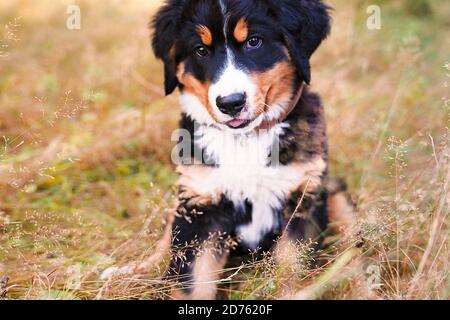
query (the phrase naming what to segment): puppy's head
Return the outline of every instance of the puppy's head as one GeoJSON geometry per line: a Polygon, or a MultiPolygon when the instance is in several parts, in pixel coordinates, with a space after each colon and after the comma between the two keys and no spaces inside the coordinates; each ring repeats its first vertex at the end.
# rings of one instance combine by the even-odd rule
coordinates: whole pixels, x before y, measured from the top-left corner
{"type": "Polygon", "coordinates": [[[289,112],[303,83],[309,83],[311,79],[310,65],[309,61],[311,56],[329,32],[330,26],[328,7],[319,0],[169,0],[158,12],[153,22],[154,31],[153,46],[156,56],[164,61],[165,69],[165,94],[171,94],[178,86],[181,92],[182,104],[185,113],[199,123],[211,125],[238,133],[252,131],[264,122],[271,122],[279,120],[289,112]]]}

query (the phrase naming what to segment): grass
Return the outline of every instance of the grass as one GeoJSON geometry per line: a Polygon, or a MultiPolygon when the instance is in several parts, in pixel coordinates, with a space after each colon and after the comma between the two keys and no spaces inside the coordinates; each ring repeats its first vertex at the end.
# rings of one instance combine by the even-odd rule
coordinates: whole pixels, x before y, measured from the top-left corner
{"type": "MultiPolygon", "coordinates": [[[[109,1],[78,1],[82,14],[82,29],[71,31],[65,27],[66,7],[63,1],[2,1],[0,10],[0,276],[9,276],[9,281],[0,285],[0,295],[12,299],[151,299],[168,297],[170,284],[162,280],[163,266],[143,279],[121,279],[105,282],[98,277],[105,268],[141,259],[150,254],[163,229],[163,219],[175,203],[175,173],[170,163],[171,135],[179,117],[176,97],[163,98],[161,65],[151,54],[146,26],[159,1],[134,0],[125,6],[109,1]]],[[[289,266],[275,266],[270,256],[227,271],[229,278],[222,283],[222,293],[233,299],[270,299],[284,297],[286,282],[292,283],[296,298],[319,299],[449,299],[449,256],[448,239],[450,192],[449,126],[450,116],[449,90],[450,54],[446,39],[450,38],[450,4],[446,0],[427,1],[382,1],[382,30],[372,32],[366,28],[366,9],[370,2],[363,0],[332,0],[334,23],[332,34],[313,59],[314,69],[313,89],[322,95],[326,107],[329,126],[332,175],[346,177],[358,206],[358,223],[367,242],[356,252],[350,242],[341,241],[320,255],[329,259],[322,268],[311,267],[314,258],[305,245],[298,246],[298,259],[306,267],[301,272],[289,270],[289,266]]]]}

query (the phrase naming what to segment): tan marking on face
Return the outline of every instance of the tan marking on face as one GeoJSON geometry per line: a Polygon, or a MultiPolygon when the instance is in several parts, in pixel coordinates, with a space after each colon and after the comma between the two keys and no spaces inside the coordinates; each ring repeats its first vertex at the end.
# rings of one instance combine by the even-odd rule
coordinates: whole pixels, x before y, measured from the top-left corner
{"type": "Polygon", "coordinates": [[[189,93],[197,97],[202,104],[206,108],[208,112],[215,121],[217,121],[217,118],[209,102],[208,95],[209,89],[211,85],[209,82],[202,83],[192,75],[185,72],[185,67],[184,63],[180,63],[178,67],[177,76],[178,81],[184,86],[184,90],[189,93]]]}
{"type": "Polygon", "coordinates": [[[295,75],[295,68],[290,61],[284,61],[277,64],[271,69],[262,73],[254,73],[251,77],[256,84],[258,89],[256,94],[255,101],[257,116],[269,110],[270,106],[277,102],[288,101],[292,99],[295,75]]]}
{"type": "Polygon", "coordinates": [[[211,46],[213,42],[213,37],[211,32],[209,28],[203,25],[199,25],[197,28],[197,31],[204,45],[209,46],[211,46]]]}
{"type": "Polygon", "coordinates": [[[192,274],[193,280],[192,290],[190,294],[184,294],[178,291],[172,293],[172,298],[179,300],[213,300],[216,298],[217,290],[217,282],[220,278],[228,257],[228,252],[217,253],[215,249],[203,249],[199,256],[195,260],[192,274]]]}
{"type": "Polygon", "coordinates": [[[248,27],[248,25],[245,19],[243,18],[241,18],[238,22],[236,26],[233,34],[235,38],[239,43],[243,43],[248,37],[249,32],[248,27]]]}

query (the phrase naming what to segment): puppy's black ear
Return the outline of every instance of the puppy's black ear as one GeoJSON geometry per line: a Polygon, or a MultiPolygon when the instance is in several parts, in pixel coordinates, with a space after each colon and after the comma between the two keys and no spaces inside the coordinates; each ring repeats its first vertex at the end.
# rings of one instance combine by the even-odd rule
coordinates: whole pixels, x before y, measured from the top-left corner
{"type": "Polygon", "coordinates": [[[310,59],[312,55],[322,42],[328,35],[330,31],[331,20],[329,13],[330,7],[325,4],[320,0],[279,0],[275,1],[278,8],[279,17],[283,24],[286,44],[297,68],[299,74],[306,83],[310,85],[311,75],[310,59]]]}
{"type": "Polygon", "coordinates": [[[176,75],[177,68],[176,55],[177,24],[180,19],[182,12],[182,5],[183,1],[177,1],[171,0],[166,3],[157,13],[151,23],[151,27],[154,31],[153,35],[152,44],[155,55],[164,62],[165,84],[165,91],[166,95],[170,95],[176,89],[179,84],[176,75]]]}

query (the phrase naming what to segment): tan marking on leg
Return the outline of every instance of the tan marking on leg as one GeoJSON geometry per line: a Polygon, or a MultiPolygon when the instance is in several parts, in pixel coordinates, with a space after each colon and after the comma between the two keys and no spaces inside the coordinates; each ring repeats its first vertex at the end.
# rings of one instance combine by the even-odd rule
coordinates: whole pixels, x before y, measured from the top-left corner
{"type": "Polygon", "coordinates": [[[327,165],[322,157],[316,157],[311,161],[306,163],[302,163],[292,164],[300,170],[304,172],[304,176],[297,189],[291,190],[291,192],[297,192],[297,191],[309,193],[313,193],[322,185],[322,181],[324,173],[326,169],[327,165]]]}
{"type": "Polygon", "coordinates": [[[336,233],[341,234],[348,236],[355,235],[357,231],[356,223],[356,219],[355,208],[348,196],[345,192],[341,192],[334,194],[330,195],[328,199],[328,209],[329,215],[330,225],[336,233]]]}
{"type": "Polygon", "coordinates": [[[228,253],[222,252],[219,258],[214,249],[204,249],[200,255],[195,260],[193,271],[193,279],[192,292],[189,294],[185,294],[179,291],[172,292],[172,298],[178,300],[213,300],[216,298],[218,282],[220,278],[228,257],[228,253]]]}
{"type": "Polygon", "coordinates": [[[217,190],[204,190],[204,192],[201,192],[199,187],[206,181],[211,173],[212,168],[202,165],[193,165],[189,166],[181,166],[177,167],[177,171],[180,175],[180,176],[177,182],[177,185],[182,191],[179,198],[189,199],[187,206],[201,206],[212,205],[216,204],[220,199],[220,192],[217,190]]]}
{"type": "Polygon", "coordinates": [[[284,234],[277,242],[274,251],[275,258],[277,263],[283,268],[288,268],[293,271],[298,270],[299,266],[297,258],[297,253],[296,244],[291,240],[290,240],[288,235],[284,234]]]}
{"type": "Polygon", "coordinates": [[[278,275],[282,280],[281,287],[276,296],[281,297],[291,295],[294,291],[293,282],[289,280],[296,276],[303,268],[298,259],[297,252],[298,251],[296,243],[285,233],[277,242],[273,252],[275,260],[278,266],[278,275]]]}
{"type": "Polygon", "coordinates": [[[249,34],[248,25],[245,19],[243,18],[241,18],[238,22],[236,26],[233,34],[236,40],[240,43],[242,43],[247,40],[249,34]]]}
{"type": "Polygon", "coordinates": [[[207,46],[211,46],[213,42],[213,37],[211,32],[209,28],[203,25],[199,25],[197,28],[197,31],[204,45],[205,44],[207,46]]]}
{"type": "Polygon", "coordinates": [[[164,259],[164,257],[170,253],[170,251],[172,240],[172,228],[175,217],[174,213],[171,213],[168,218],[166,227],[162,238],[158,242],[155,247],[154,252],[151,256],[146,259],[135,268],[135,273],[140,274],[146,274],[150,272],[161,263],[164,259]]]}
{"type": "Polygon", "coordinates": [[[171,293],[171,300],[191,300],[188,295],[187,295],[180,290],[173,290],[171,293]]]}

